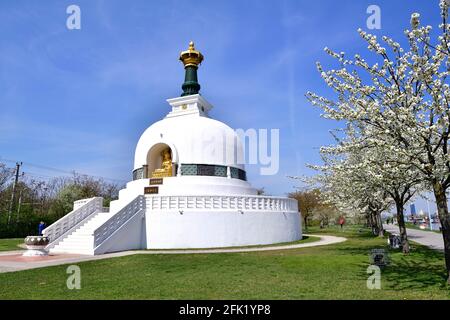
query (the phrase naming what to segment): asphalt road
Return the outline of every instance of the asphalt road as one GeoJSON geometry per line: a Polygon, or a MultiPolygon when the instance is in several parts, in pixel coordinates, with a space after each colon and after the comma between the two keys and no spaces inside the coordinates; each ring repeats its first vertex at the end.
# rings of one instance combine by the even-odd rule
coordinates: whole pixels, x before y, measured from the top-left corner
{"type": "MultiPolygon", "coordinates": [[[[407,235],[409,240],[414,241],[418,243],[429,247],[433,249],[440,250],[444,250],[444,246],[442,234],[434,232],[407,228],[407,235]]],[[[384,224],[383,226],[386,231],[393,233],[399,234],[399,230],[398,225],[384,224]]]]}

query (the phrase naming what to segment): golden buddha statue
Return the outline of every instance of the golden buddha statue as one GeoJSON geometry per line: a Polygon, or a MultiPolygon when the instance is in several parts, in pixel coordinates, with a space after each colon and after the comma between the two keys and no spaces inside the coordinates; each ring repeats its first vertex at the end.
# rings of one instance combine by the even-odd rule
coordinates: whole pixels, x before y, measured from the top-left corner
{"type": "Polygon", "coordinates": [[[155,169],[152,174],[152,178],[155,178],[168,177],[172,176],[172,162],[170,150],[169,148],[165,149],[161,152],[162,161],[162,164],[160,169],[155,169]]]}

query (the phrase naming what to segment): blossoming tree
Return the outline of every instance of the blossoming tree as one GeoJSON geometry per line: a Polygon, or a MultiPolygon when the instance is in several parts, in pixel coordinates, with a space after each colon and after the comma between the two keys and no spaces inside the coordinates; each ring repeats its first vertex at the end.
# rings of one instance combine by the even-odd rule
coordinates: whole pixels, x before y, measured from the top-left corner
{"type": "MultiPolygon", "coordinates": [[[[367,42],[369,51],[374,54],[377,63],[371,64],[358,54],[352,59],[347,59],[344,53],[336,53],[326,47],[326,52],[337,60],[340,65],[339,69],[325,71],[318,62],[318,69],[327,85],[335,91],[336,99],[329,99],[308,91],[307,96],[313,105],[323,108],[325,118],[344,121],[356,128],[363,128],[358,137],[358,141],[366,141],[366,145],[356,143],[352,148],[366,148],[373,147],[389,155],[389,165],[376,167],[381,176],[387,177],[391,174],[400,179],[411,178],[408,173],[413,171],[413,176],[418,175],[421,184],[433,193],[436,201],[439,218],[442,225],[447,270],[450,276],[450,219],[447,200],[447,192],[450,187],[450,158],[449,149],[450,127],[450,88],[448,83],[450,46],[450,26],[448,22],[448,2],[441,0],[440,5],[442,22],[439,26],[439,36],[432,41],[432,26],[421,26],[419,13],[411,16],[411,29],[404,31],[408,41],[408,48],[404,49],[399,43],[388,37],[383,37],[380,42],[375,35],[358,30],[361,37],[367,42]]],[[[414,182],[411,187],[416,186],[415,181],[408,180],[408,184],[414,182]]]]}

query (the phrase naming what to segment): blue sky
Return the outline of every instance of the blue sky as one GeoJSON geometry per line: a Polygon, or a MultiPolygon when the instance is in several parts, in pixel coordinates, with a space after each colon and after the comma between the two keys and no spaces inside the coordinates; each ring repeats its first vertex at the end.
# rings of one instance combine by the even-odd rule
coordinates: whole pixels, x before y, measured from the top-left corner
{"type": "MultiPolygon", "coordinates": [[[[372,4],[380,5],[382,29],[371,31],[378,35],[389,35],[404,42],[403,30],[408,27],[411,13],[420,11],[423,22],[436,26],[439,22],[438,0],[365,0],[207,1],[95,0],[49,1],[1,0],[0,5],[0,133],[0,158],[16,160],[104,177],[128,181],[131,176],[135,148],[138,138],[149,125],[165,116],[170,108],[165,99],[180,96],[184,73],[178,56],[191,39],[206,57],[198,73],[202,95],[215,106],[211,116],[236,128],[280,128],[280,173],[275,176],[260,176],[258,166],[248,166],[249,180],[257,187],[263,187],[271,194],[283,194],[294,190],[296,183],[285,176],[309,173],[304,164],[318,162],[318,147],[332,141],[328,131],[339,124],[320,118],[320,112],[309,105],[303,94],[310,90],[322,94],[329,93],[316,70],[315,62],[320,61],[331,67],[331,61],[323,51],[324,46],[350,54],[359,53],[366,54],[365,44],[356,33],[359,27],[366,29],[367,7],[372,4]],[[67,30],[66,25],[66,7],[76,3],[81,9],[81,30],[67,30]]],[[[22,168],[31,176],[54,176],[60,173],[26,165],[22,168]]]]}

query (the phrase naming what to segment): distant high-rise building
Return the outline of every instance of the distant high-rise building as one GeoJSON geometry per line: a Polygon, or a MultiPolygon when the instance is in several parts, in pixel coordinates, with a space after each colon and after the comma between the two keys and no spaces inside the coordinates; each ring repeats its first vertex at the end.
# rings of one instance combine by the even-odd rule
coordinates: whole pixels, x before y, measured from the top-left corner
{"type": "Polygon", "coordinates": [[[415,204],[411,204],[410,207],[410,212],[411,216],[416,215],[416,209],[415,204]]]}

